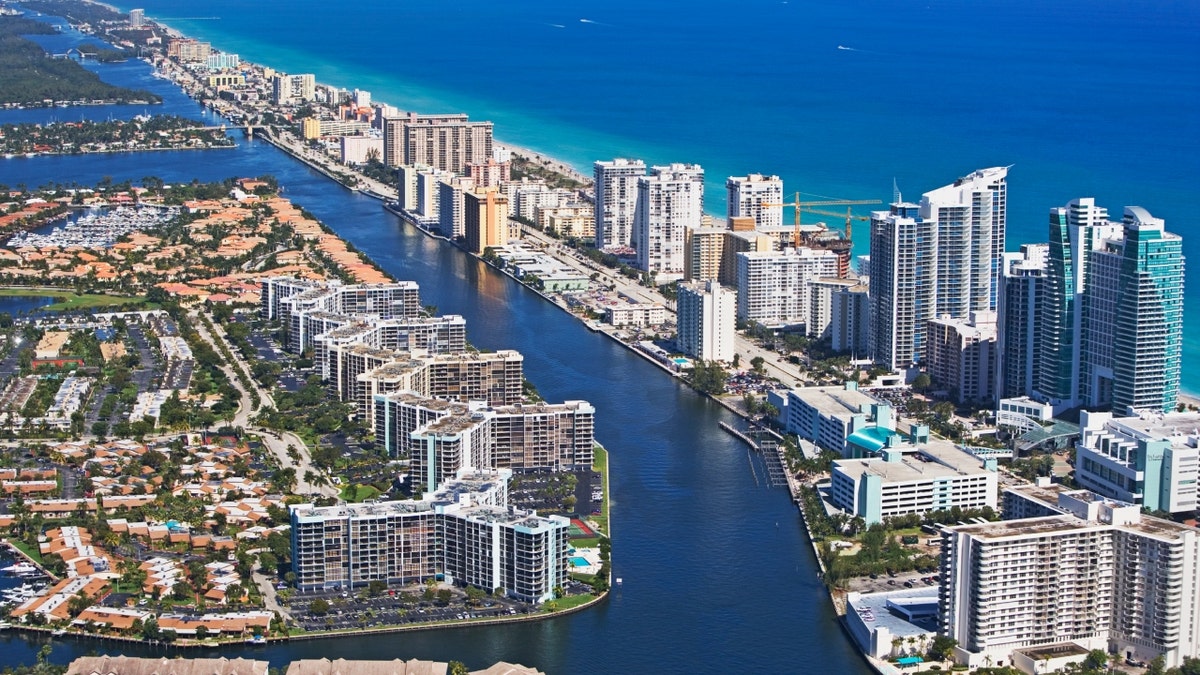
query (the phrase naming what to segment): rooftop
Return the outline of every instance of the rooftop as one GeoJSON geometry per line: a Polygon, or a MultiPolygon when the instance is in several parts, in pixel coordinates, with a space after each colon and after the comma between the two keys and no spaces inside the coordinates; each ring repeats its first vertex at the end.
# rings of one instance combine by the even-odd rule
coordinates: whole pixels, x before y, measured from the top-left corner
{"type": "Polygon", "coordinates": [[[885,628],[895,637],[922,636],[937,632],[937,590],[934,586],[870,594],[859,594],[853,593],[847,596],[847,611],[856,613],[870,629],[885,628]],[[903,612],[895,610],[896,606],[910,608],[909,614],[915,618],[912,622],[906,617],[903,612]],[[932,608],[932,614],[924,610],[932,608]]]}

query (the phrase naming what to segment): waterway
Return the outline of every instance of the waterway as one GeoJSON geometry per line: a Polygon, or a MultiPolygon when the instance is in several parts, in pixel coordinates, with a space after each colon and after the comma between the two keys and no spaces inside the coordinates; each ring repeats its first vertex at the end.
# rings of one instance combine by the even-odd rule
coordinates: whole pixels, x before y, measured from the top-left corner
{"type": "MultiPolygon", "coordinates": [[[[228,648],[221,655],[266,659],[277,666],[298,658],[459,659],[474,669],[501,660],[524,663],[553,674],[628,672],[791,672],[864,673],[869,671],[839,627],[824,590],[800,520],[785,491],[764,487],[761,467],[752,472],[746,449],[716,425],[732,415],[505,277],[455,249],[402,225],[374,200],[346,191],[261,141],[241,141],[236,150],[42,158],[0,162],[0,183],[37,185],[66,180],[88,185],[108,176],[117,181],[155,175],[169,182],[274,173],[290,199],[306,208],[398,278],[418,281],[424,302],[466,317],[470,341],[485,349],[514,348],[524,353],[526,373],[548,400],[587,399],[597,408],[597,438],[611,450],[614,575],[624,580],[605,604],[573,615],[534,623],[228,648]]],[[[52,659],[60,663],[90,652],[119,651],[132,655],[158,654],[154,649],[56,639],[52,659]]],[[[33,663],[42,642],[8,633],[0,637],[0,664],[33,663]]],[[[102,109],[77,109],[100,118],[102,109]]]]}

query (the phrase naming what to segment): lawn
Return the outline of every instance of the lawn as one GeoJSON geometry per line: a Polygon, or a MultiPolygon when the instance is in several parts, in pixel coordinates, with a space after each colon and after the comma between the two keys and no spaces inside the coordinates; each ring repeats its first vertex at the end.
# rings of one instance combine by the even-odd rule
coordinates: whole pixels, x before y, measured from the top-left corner
{"type": "Polygon", "coordinates": [[[29,288],[6,288],[0,289],[0,296],[13,297],[52,297],[58,299],[55,303],[48,305],[43,309],[54,311],[58,311],[99,308],[120,305],[137,304],[143,304],[147,301],[142,297],[127,297],[98,294],[87,294],[81,295],[67,290],[27,287],[29,288]]]}
{"type": "Polygon", "coordinates": [[[602,502],[599,516],[590,516],[587,520],[595,522],[598,530],[607,537],[609,532],[608,520],[609,516],[609,480],[607,451],[597,444],[594,449],[593,470],[602,473],[602,502]]]}
{"type": "Polygon", "coordinates": [[[595,599],[596,595],[588,594],[576,595],[560,598],[544,603],[543,607],[548,611],[558,611],[566,609],[570,609],[587,603],[595,599]]]}
{"type": "Polygon", "coordinates": [[[35,547],[31,547],[23,541],[15,538],[10,538],[8,541],[23,552],[27,556],[35,562],[40,565],[44,564],[39,550],[35,547]]]}
{"type": "Polygon", "coordinates": [[[341,498],[350,503],[359,503],[375,497],[380,494],[380,491],[372,485],[361,485],[353,484],[344,486],[341,490],[340,494],[341,498]]]}

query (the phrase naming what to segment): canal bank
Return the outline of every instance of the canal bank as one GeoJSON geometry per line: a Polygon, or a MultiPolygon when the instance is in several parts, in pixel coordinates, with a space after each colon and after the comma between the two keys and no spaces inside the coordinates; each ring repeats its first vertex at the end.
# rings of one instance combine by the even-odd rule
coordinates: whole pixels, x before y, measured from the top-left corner
{"type": "MultiPolygon", "coordinates": [[[[210,155],[215,161],[200,165],[188,153],[155,153],[153,167],[137,156],[51,157],[0,163],[0,182],[40,184],[68,175],[82,184],[155,175],[172,182],[273,174],[285,188],[285,194],[397,278],[417,281],[424,303],[465,316],[471,341],[483,349],[514,348],[524,353],[526,373],[548,400],[587,399],[597,408],[597,434],[618,470],[611,478],[611,528],[616,534],[613,576],[624,578],[605,601],[585,611],[536,622],[273,644],[223,646],[222,656],[264,659],[279,667],[299,658],[340,658],[461,660],[475,668],[502,660],[533,665],[548,673],[602,673],[615,672],[718,673],[738,670],[861,673],[870,672],[839,628],[800,523],[785,491],[756,485],[746,465],[746,450],[717,428],[717,422],[737,420],[726,408],[697,394],[611,340],[604,339],[481,262],[410,228],[363,194],[331,188],[328,179],[260,140],[240,138],[236,150],[210,155]]],[[[0,662],[33,663],[44,640],[52,640],[54,662],[65,662],[97,647],[93,644],[11,634],[0,635],[0,662]]],[[[121,645],[129,655],[159,656],[179,653],[162,646],[121,645]]]]}

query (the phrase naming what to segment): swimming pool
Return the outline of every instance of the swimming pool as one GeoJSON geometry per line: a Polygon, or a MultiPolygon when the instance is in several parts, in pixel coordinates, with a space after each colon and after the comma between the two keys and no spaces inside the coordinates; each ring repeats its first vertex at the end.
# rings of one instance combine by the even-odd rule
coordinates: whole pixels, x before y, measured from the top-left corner
{"type": "Polygon", "coordinates": [[[569,559],[573,567],[583,567],[591,565],[587,559],[582,557],[577,556],[569,559]]]}

